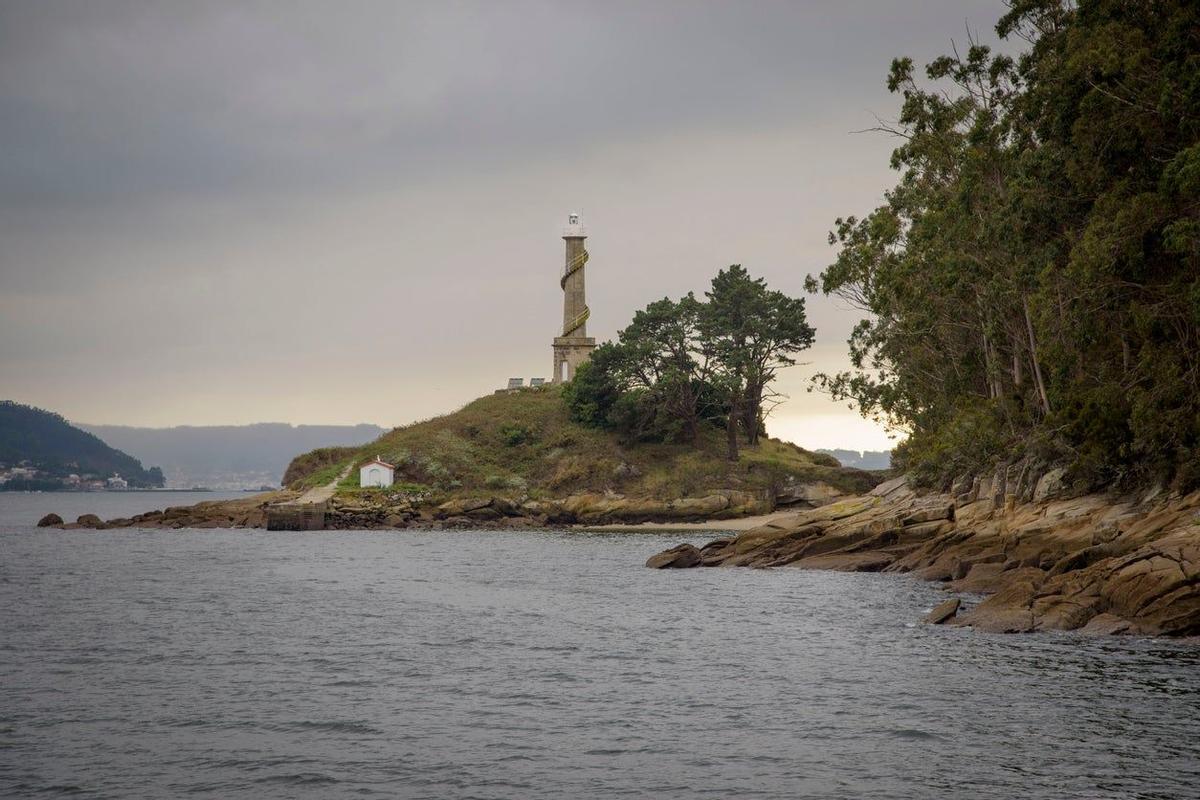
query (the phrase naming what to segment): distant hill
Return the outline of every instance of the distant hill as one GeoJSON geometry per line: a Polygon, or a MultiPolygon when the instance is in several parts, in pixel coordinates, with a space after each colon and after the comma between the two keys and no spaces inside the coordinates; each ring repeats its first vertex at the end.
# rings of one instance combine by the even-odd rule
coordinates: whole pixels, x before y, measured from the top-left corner
{"type": "Polygon", "coordinates": [[[39,474],[35,477],[21,477],[21,484],[35,482],[29,488],[58,488],[49,484],[73,474],[85,478],[105,479],[117,473],[132,487],[159,487],[163,485],[163,473],[157,468],[145,469],[139,460],[107,444],[98,437],[71,424],[58,414],[11,401],[0,401],[0,461],[6,468],[19,467],[25,462],[39,474]]]}
{"type": "Polygon", "coordinates": [[[843,466],[866,470],[878,470],[889,469],[891,464],[891,451],[857,451],[841,449],[817,449],[816,452],[832,456],[843,466]]]}
{"type": "Polygon", "coordinates": [[[203,486],[216,489],[258,488],[263,485],[278,486],[290,460],[296,455],[319,447],[336,446],[359,446],[380,436],[385,430],[377,425],[292,425],[284,423],[259,423],[239,426],[181,426],[166,428],[147,428],[109,425],[80,425],[86,430],[148,462],[161,465],[169,487],[203,486]]]}

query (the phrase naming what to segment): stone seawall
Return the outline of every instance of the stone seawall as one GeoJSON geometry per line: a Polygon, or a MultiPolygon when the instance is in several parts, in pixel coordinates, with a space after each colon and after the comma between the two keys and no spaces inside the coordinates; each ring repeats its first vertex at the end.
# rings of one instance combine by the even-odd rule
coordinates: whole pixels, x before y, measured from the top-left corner
{"type": "Polygon", "coordinates": [[[326,526],[327,502],[319,503],[286,503],[269,506],[266,510],[266,529],[274,531],[286,530],[297,531],[325,530],[326,526]]]}
{"type": "Polygon", "coordinates": [[[1081,629],[1094,634],[1200,635],[1200,491],[1182,497],[1154,491],[1135,497],[1090,496],[1059,498],[1061,473],[1051,472],[1038,477],[1021,474],[961,482],[953,493],[918,494],[901,478],[879,485],[872,493],[773,520],[770,524],[696,548],[685,544],[651,557],[646,566],[660,568],[715,566],[777,567],[911,573],[923,579],[942,582],[947,590],[961,596],[962,605],[941,612],[941,622],[996,632],[1081,629]]]}

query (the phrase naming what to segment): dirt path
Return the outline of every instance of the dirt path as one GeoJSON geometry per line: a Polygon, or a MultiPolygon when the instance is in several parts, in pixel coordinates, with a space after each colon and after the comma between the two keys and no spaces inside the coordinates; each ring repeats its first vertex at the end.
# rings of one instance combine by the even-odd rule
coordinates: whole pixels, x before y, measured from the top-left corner
{"type": "Polygon", "coordinates": [[[340,474],[327,484],[309,489],[299,497],[287,503],[289,505],[317,504],[326,502],[335,494],[338,483],[348,476],[353,466],[351,463],[340,474]]]}

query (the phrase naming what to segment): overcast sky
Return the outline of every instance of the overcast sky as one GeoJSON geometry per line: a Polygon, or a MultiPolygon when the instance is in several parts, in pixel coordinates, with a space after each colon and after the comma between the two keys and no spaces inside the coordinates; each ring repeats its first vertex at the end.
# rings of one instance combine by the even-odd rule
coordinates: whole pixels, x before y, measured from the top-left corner
{"type": "MultiPolygon", "coordinates": [[[[589,230],[589,334],[607,340],[650,300],[702,290],[717,269],[737,262],[792,295],[834,256],[825,238],[836,216],[870,211],[896,178],[886,165],[894,141],[861,131],[898,110],[883,84],[891,58],[909,54],[922,63],[964,39],[967,25],[991,42],[1001,0],[785,2],[141,2],[4,0],[0,16],[0,396],[52,409],[80,422],[155,425],[257,422],[400,424],[449,411],[515,377],[550,376],[552,339],[561,320],[562,226],[569,211],[580,211],[589,230]]],[[[857,317],[832,299],[807,299],[819,342],[780,382],[791,399],[769,423],[770,432],[809,447],[887,448],[887,436],[851,410],[804,390],[812,373],[846,366],[845,341],[857,317]]]]}

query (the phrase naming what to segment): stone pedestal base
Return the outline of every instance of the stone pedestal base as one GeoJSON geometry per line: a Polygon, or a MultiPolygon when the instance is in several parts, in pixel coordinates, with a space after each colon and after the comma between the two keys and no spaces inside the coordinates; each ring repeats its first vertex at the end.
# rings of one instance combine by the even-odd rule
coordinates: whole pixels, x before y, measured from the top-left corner
{"type": "Polygon", "coordinates": [[[560,384],[573,379],[578,366],[587,360],[596,345],[595,339],[590,337],[556,337],[553,341],[553,356],[554,362],[552,376],[552,383],[560,384]]]}

